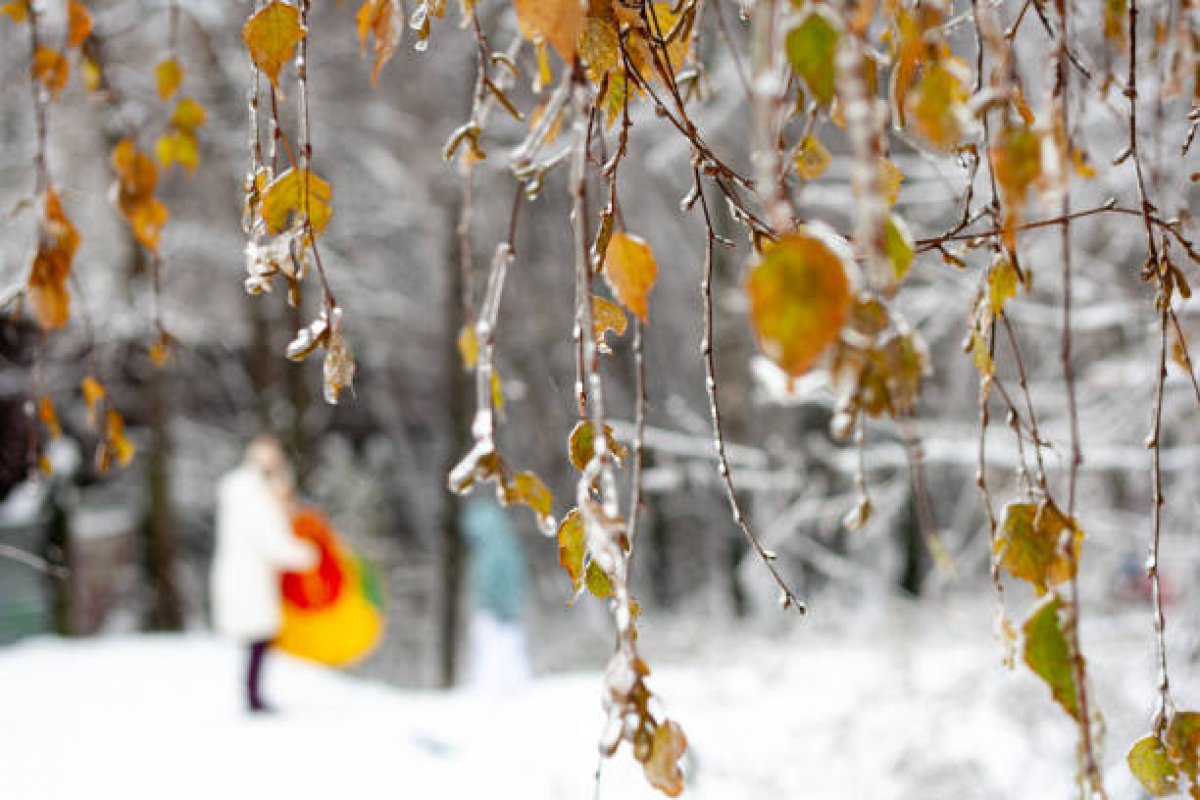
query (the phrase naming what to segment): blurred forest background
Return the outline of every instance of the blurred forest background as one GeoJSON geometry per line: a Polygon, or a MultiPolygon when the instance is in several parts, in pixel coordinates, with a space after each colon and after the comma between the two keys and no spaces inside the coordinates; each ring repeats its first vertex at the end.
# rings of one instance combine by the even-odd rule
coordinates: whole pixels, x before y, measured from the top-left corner
{"type": "MultiPolygon", "coordinates": [[[[335,214],[322,248],[359,365],[354,387],[337,407],[321,401],[319,364],[287,362],[282,350],[313,312],[244,293],[241,187],[246,173],[247,58],[240,34],[248,2],[181,2],[175,32],[163,0],[95,0],[91,57],[103,68],[107,89],[88,93],[74,77],[52,111],[49,157],[60,193],[82,235],[75,302],[92,330],[93,352],[79,315],[65,334],[44,338],[11,301],[35,247],[31,196],[34,131],[24,30],[0,20],[0,460],[0,544],[70,568],[64,580],[0,557],[0,644],[50,629],[68,635],[205,627],[215,483],[255,433],[271,430],[283,439],[307,494],[328,511],[341,532],[383,569],[391,618],[385,644],[360,670],[406,686],[452,682],[466,557],[444,475],[467,447],[472,388],[455,346],[462,319],[458,236],[463,186],[440,156],[443,143],[469,112],[475,53],[470,35],[449,21],[436,26],[428,53],[415,52],[410,36],[371,89],[371,62],[359,55],[351,4],[313,3],[309,69],[315,169],[333,185],[335,214]],[[172,211],[163,239],[163,317],[178,344],[162,369],[152,364],[151,274],[123,221],[107,201],[110,149],[128,131],[157,135],[169,112],[157,96],[152,68],[172,43],[187,72],[182,90],[207,108],[198,170],[162,170],[158,194],[172,211]],[[131,467],[99,476],[78,385],[92,357],[139,450],[131,467]],[[66,435],[51,451],[55,475],[29,482],[29,396],[32,380],[56,398],[66,435]]],[[[865,529],[850,534],[841,521],[859,497],[851,475],[860,454],[827,434],[833,398],[804,384],[788,389],[754,354],[741,284],[749,250],[739,237],[739,248],[721,252],[716,290],[718,367],[734,477],[765,544],[818,617],[888,597],[980,598],[990,590],[986,517],[976,485],[979,375],[961,347],[982,278],[973,252],[958,267],[933,254],[919,254],[898,303],[929,346],[931,370],[916,420],[928,500],[953,570],[935,568],[920,528],[903,432],[886,423],[867,426],[865,465],[875,513],[865,529]]],[[[678,207],[690,184],[690,150],[662,121],[635,127],[623,184],[625,212],[654,247],[661,269],[646,340],[649,381],[645,515],[631,582],[662,648],[722,627],[778,628],[795,620],[778,612],[777,591],[733,524],[715,466],[700,347],[703,226],[678,207]]],[[[1077,222],[1076,345],[1084,450],[1080,513],[1089,537],[1082,572],[1090,609],[1133,602],[1149,529],[1148,431],[1157,343],[1151,294],[1142,283],[1139,220],[1104,217],[1077,222]]],[[[571,241],[565,175],[556,173],[519,218],[516,261],[500,313],[497,364],[503,378],[505,454],[545,477],[557,496],[572,496],[566,439],[575,421],[571,241]]],[[[601,664],[611,647],[610,624],[600,604],[587,597],[568,609],[569,584],[527,510],[514,509],[531,569],[530,636],[536,670],[601,664]]],[[[1051,476],[1067,464],[1055,233],[1021,240],[1037,280],[1010,308],[1045,436],[1051,476]]],[[[1172,363],[1164,404],[1165,559],[1172,604],[1192,609],[1200,548],[1194,533],[1200,441],[1189,378],[1172,363]]],[[[968,187],[962,162],[912,146],[890,154],[906,175],[898,204],[918,240],[952,226],[968,187]]],[[[748,171],[746,101],[732,60],[715,51],[703,53],[711,96],[694,110],[715,150],[748,171]]],[[[1079,135],[1100,174],[1075,186],[1078,208],[1131,197],[1131,174],[1107,165],[1122,145],[1122,98],[1080,107],[1079,135]]],[[[486,264],[506,225],[515,183],[501,157],[475,168],[475,262],[486,264]]],[[[846,232],[853,213],[846,158],[815,181],[792,186],[800,211],[846,232]]],[[[997,507],[1014,494],[1019,459],[998,403],[988,435],[991,494],[997,507]]],[[[634,390],[629,342],[617,341],[606,367],[617,438],[629,439],[634,390]]],[[[1148,131],[1156,174],[1176,169],[1178,144],[1159,127],[1148,131]]],[[[735,2],[707,3],[702,25],[721,19],[739,43],[747,36],[735,2]]],[[[503,4],[484,4],[482,13],[497,43],[519,35],[503,4]]],[[[521,124],[496,120],[489,149],[498,154],[521,139],[521,124]]],[[[1196,195],[1173,197],[1159,193],[1164,209],[1188,209],[1196,195]]],[[[1200,340],[1200,325],[1185,305],[1179,310],[1185,330],[1200,340]]],[[[836,154],[849,146],[832,126],[824,139],[836,154]]],[[[974,47],[965,31],[951,35],[956,51],[974,47]]],[[[1033,36],[1027,55],[1043,57],[1033,36]]]]}

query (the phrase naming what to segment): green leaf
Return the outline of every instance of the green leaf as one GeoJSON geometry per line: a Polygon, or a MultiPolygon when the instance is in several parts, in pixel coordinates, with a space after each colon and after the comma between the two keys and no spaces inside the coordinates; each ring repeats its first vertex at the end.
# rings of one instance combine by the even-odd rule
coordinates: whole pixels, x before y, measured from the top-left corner
{"type": "MultiPolygon", "coordinates": [[[[568,448],[569,459],[573,467],[581,472],[585,470],[594,453],[594,440],[593,427],[591,421],[582,421],[576,424],[569,437],[568,448]]],[[[605,430],[608,449],[618,461],[623,461],[628,455],[628,449],[614,439],[612,428],[605,424],[605,430]]]]}
{"type": "Polygon", "coordinates": [[[586,571],[585,580],[586,586],[589,592],[598,599],[604,599],[610,596],[612,593],[611,581],[605,572],[593,561],[588,563],[586,571]]]}
{"type": "Polygon", "coordinates": [[[1166,748],[1157,736],[1147,735],[1134,743],[1128,752],[1126,759],[1132,773],[1152,797],[1162,797],[1176,794],[1179,790],[1178,781],[1179,775],[1178,768],[1170,759],[1166,748]]]}
{"type": "Polygon", "coordinates": [[[1174,713],[1166,734],[1166,742],[1170,758],[1194,781],[1200,768],[1200,713],[1188,711],[1174,713]]]}
{"type": "Polygon", "coordinates": [[[1073,717],[1078,718],[1079,712],[1077,694],[1071,649],[1063,632],[1059,615],[1062,600],[1056,595],[1051,594],[1023,624],[1024,642],[1023,653],[1025,662],[1033,672],[1045,681],[1051,690],[1053,698],[1073,717]]]}
{"type": "Polygon", "coordinates": [[[822,105],[827,106],[832,102],[835,93],[836,55],[840,38],[839,24],[824,7],[814,7],[800,24],[789,32],[786,39],[786,53],[791,66],[804,81],[811,95],[822,105]]]}

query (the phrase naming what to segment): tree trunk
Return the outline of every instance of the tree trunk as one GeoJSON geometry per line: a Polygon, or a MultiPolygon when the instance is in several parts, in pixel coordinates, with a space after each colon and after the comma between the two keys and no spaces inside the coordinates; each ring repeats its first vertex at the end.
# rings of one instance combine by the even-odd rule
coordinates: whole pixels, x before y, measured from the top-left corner
{"type": "Polygon", "coordinates": [[[144,568],[151,593],[151,602],[145,622],[146,629],[157,631],[182,630],[184,622],[183,604],[175,578],[175,544],[170,491],[170,463],[169,410],[165,395],[167,376],[162,368],[155,367],[151,373],[147,385],[149,408],[148,420],[151,431],[150,447],[147,460],[148,509],[145,530],[144,568]]]}

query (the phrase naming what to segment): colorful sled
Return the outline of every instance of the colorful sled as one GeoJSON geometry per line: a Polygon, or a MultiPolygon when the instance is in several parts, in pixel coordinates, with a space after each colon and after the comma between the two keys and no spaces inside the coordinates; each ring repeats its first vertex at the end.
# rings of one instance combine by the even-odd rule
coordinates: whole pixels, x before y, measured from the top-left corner
{"type": "Polygon", "coordinates": [[[348,666],[368,656],[380,640],[385,621],[377,577],[373,568],[345,545],[321,512],[311,507],[305,507],[292,515],[293,529],[297,537],[312,543],[320,552],[318,564],[309,571],[301,573],[285,573],[282,579],[283,615],[281,629],[274,643],[279,649],[302,658],[332,666],[348,666]]]}

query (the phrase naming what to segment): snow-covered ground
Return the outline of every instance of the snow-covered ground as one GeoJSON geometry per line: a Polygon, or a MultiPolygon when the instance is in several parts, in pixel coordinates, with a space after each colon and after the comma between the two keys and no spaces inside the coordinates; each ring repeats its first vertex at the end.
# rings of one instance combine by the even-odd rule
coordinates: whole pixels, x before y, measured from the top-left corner
{"type": "MultiPolygon", "coordinates": [[[[543,677],[506,695],[400,690],[278,657],[268,664],[267,687],[279,713],[251,718],[240,706],[241,651],[204,634],[63,641],[42,638],[0,651],[0,796],[6,800],[149,800],[391,798],[496,798],[520,800],[592,800],[597,762],[595,742],[600,724],[598,673],[543,677]]],[[[1074,729],[1041,686],[1022,669],[1009,673],[999,663],[999,647],[989,638],[987,613],[976,608],[966,614],[897,608],[877,613],[871,622],[807,624],[781,638],[731,634],[697,645],[692,657],[655,670],[651,683],[691,742],[688,796],[698,800],[1019,798],[1023,800],[1072,797],[1074,729]]],[[[1154,687],[1147,616],[1140,611],[1084,629],[1108,729],[1105,758],[1113,800],[1139,797],[1123,768],[1123,750],[1148,722],[1154,687]]],[[[598,797],[614,800],[656,798],[625,751],[603,765],[598,797]]],[[[1189,683],[1181,652],[1175,680],[1189,683]]]]}

